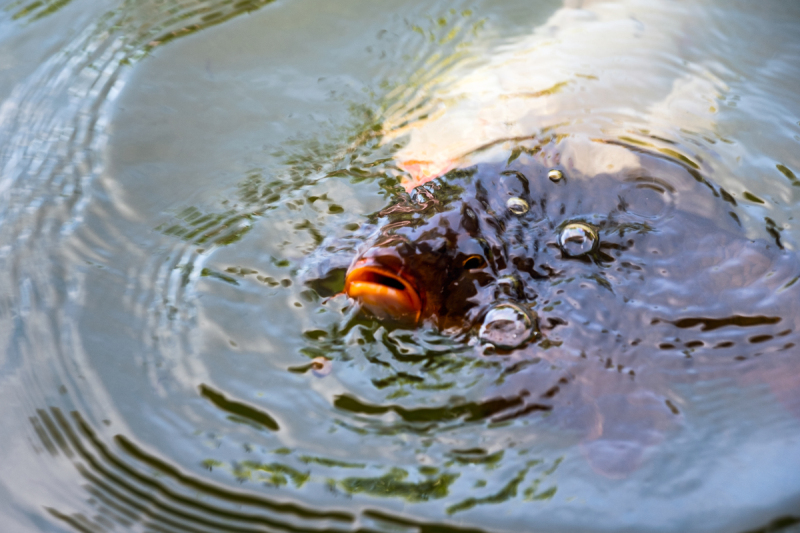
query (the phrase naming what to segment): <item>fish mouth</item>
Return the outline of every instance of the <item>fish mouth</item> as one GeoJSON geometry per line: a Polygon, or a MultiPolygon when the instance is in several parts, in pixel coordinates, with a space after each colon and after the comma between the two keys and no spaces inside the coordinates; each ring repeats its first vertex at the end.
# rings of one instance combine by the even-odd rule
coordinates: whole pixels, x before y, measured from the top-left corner
{"type": "Polygon", "coordinates": [[[408,280],[397,272],[368,260],[361,260],[351,267],[346,276],[344,292],[351,298],[358,300],[367,310],[378,318],[417,322],[420,317],[422,309],[421,300],[417,291],[408,280]]]}

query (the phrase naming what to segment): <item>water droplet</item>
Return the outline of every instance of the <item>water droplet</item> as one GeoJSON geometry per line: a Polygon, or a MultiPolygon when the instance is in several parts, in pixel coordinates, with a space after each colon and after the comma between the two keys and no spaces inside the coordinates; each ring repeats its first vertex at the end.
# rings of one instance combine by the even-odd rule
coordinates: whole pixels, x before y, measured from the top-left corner
{"type": "Polygon", "coordinates": [[[496,306],[487,313],[479,332],[479,337],[482,342],[490,344],[500,349],[512,349],[521,346],[536,334],[536,326],[530,315],[518,305],[510,303],[503,303],[496,306]]]}
{"type": "Polygon", "coordinates": [[[556,182],[558,182],[564,178],[563,174],[560,170],[554,169],[553,169],[548,172],[548,177],[551,181],[556,182]]]}
{"type": "Polygon", "coordinates": [[[524,199],[517,197],[512,197],[507,200],[506,205],[508,209],[512,214],[517,215],[522,215],[528,212],[529,208],[529,204],[524,199]]]}
{"type": "Polygon", "coordinates": [[[565,254],[569,256],[576,257],[587,254],[596,248],[599,238],[596,229],[586,223],[580,222],[574,222],[566,225],[561,231],[559,238],[559,244],[565,254]]]}
{"type": "Polygon", "coordinates": [[[313,375],[317,377],[322,377],[326,376],[331,373],[332,367],[332,362],[328,359],[324,357],[320,356],[312,359],[311,364],[311,370],[313,375]]]}

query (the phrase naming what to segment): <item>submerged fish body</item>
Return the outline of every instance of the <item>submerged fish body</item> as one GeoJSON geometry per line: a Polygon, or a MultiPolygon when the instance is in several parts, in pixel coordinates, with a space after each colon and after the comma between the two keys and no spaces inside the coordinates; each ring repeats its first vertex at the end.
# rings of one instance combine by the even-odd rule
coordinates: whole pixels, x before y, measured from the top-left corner
{"type": "Polygon", "coordinates": [[[662,58],[692,56],[706,29],[714,26],[715,14],[706,2],[696,2],[689,17],[681,6],[659,0],[565,0],[564,5],[528,35],[511,37],[485,50],[478,64],[468,63],[455,67],[435,81],[435,89],[407,104],[393,107],[384,124],[386,142],[402,142],[395,158],[406,174],[405,186],[409,189],[469,162],[469,155],[505,139],[514,139],[549,130],[607,138],[630,136],[635,132],[646,131],[673,138],[668,132],[675,131],[717,138],[718,100],[730,89],[718,75],[718,64],[703,60],[692,64],[690,70],[684,73],[662,58]]]}
{"type": "Polygon", "coordinates": [[[783,249],[780,240],[748,239],[741,224],[736,199],[681,160],[629,146],[574,137],[531,150],[514,151],[513,160],[485,163],[451,172],[416,189],[379,213],[383,225],[355,258],[346,276],[345,291],[373,316],[406,326],[435,327],[483,347],[483,354],[532,364],[527,370],[510,374],[491,394],[518,397],[522,407],[505,417],[525,416],[538,410],[552,411],[554,422],[582,432],[585,450],[596,469],[610,476],[622,475],[639,465],[644,451],[681,423],[681,396],[675,387],[717,378],[767,382],[787,408],[800,414],[797,392],[785,382],[786,372],[796,373],[798,262],[794,254],[783,249]]]}

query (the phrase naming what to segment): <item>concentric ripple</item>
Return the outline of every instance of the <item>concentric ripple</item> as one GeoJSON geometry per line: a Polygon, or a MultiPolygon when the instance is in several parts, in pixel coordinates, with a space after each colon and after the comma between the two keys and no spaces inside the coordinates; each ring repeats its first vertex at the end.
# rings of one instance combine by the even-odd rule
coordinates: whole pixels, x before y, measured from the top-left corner
{"type": "MultiPolygon", "coordinates": [[[[0,514],[8,531],[397,531],[648,530],[769,531],[798,524],[798,433],[796,271],[800,124],[796,120],[800,15],[791,7],[641,1],[585,2],[581,9],[555,2],[315,2],[311,0],[14,1],[0,8],[0,399],[0,445],[5,459],[0,481],[0,514]],[[413,212],[445,210],[465,192],[434,177],[478,163],[512,166],[535,160],[544,170],[541,182],[557,191],[582,190],[562,207],[513,184],[517,171],[503,173],[502,198],[488,194],[485,209],[508,215],[507,254],[528,235],[529,220],[543,221],[537,252],[565,259],[521,264],[545,289],[507,278],[496,294],[528,303],[476,306],[472,324],[390,325],[364,315],[342,292],[349,264],[390,216],[405,228],[413,212]],[[709,269],[692,279],[654,245],[647,258],[623,238],[679,229],[675,216],[689,216],[696,231],[683,245],[694,266],[706,259],[709,269]],[[642,154],[686,171],[687,183],[642,171],[611,187],[587,189],[586,175],[600,183],[642,154]],[[692,306],[692,294],[717,287],[721,297],[705,306],[692,306]],[[609,295],[639,313],[622,314],[596,303],[609,295]],[[633,280],[644,275],[659,278],[636,293],[633,280]],[[601,213],[581,208],[604,202],[614,207],[601,213]],[[588,152],[569,151],[577,139],[588,152]]],[[[486,243],[476,243],[458,263],[480,280],[486,243]]]]}

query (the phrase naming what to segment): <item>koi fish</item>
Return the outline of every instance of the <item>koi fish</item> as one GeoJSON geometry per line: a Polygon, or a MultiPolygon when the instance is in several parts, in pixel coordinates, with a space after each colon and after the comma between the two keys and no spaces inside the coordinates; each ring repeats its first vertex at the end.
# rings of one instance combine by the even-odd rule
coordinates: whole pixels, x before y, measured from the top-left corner
{"type": "Polygon", "coordinates": [[[631,145],[574,137],[516,151],[512,161],[484,163],[454,171],[415,188],[378,214],[382,225],[352,261],[345,278],[344,292],[373,317],[408,327],[432,327],[480,344],[487,354],[505,354],[515,360],[548,361],[548,369],[511,376],[503,387],[523,396],[528,409],[553,408],[571,428],[583,418],[584,447],[594,467],[608,476],[621,476],[640,465],[644,450],[660,441],[668,428],[680,425],[680,398],[674,387],[722,375],[749,382],[763,377],[786,407],[800,415],[798,395],[786,386],[785,370],[797,367],[793,356],[798,340],[798,260],[779,240],[749,239],[741,224],[738,202],[728,192],[679,159],[631,145]]]}

